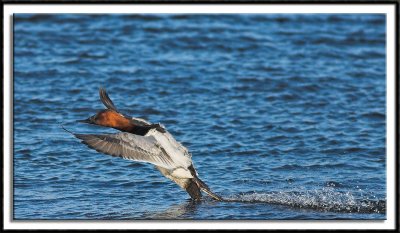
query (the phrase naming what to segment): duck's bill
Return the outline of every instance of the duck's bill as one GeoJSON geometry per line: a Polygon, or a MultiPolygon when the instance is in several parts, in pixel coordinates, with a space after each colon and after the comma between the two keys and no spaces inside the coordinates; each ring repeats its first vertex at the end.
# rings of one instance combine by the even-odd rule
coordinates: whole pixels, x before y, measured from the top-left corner
{"type": "Polygon", "coordinates": [[[92,120],[90,119],[92,118],[87,118],[89,119],[81,120],[77,120],[76,122],[82,123],[93,124],[92,120]]]}

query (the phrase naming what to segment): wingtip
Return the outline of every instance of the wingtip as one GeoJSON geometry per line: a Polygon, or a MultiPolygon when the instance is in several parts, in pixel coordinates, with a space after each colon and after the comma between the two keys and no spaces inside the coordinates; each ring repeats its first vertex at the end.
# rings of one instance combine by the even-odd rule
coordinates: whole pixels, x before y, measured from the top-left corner
{"type": "Polygon", "coordinates": [[[109,97],[105,89],[101,87],[99,89],[99,94],[101,102],[109,109],[118,112],[118,111],[112,101],[109,97]]]}
{"type": "Polygon", "coordinates": [[[107,91],[101,86],[99,86],[99,91],[100,95],[105,92],[107,91]]]}
{"type": "Polygon", "coordinates": [[[107,95],[107,94],[106,90],[102,87],[100,85],[99,90],[99,95],[101,100],[103,101],[103,100],[107,95]]]}
{"type": "Polygon", "coordinates": [[[71,134],[75,137],[79,139],[82,139],[80,138],[84,135],[82,134],[78,134],[74,133],[71,131],[67,129],[61,124],[60,123],[61,128],[67,132],[71,134]]]}
{"type": "Polygon", "coordinates": [[[75,136],[76,135],[72,132],[68,130],[61,124],[60,123],[61,128],[67,132],[75,136]]]}

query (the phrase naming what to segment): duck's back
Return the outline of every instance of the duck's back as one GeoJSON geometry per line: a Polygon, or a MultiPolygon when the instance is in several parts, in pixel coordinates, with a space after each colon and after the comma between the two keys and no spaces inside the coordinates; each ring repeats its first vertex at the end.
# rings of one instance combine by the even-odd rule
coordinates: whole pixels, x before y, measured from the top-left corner
{"type": "Polygon", "coordinates": [[[152,129],[144,136],[151,136],[155,138],[159,145],[161,149],[165,151],[171,158],[177,166],[177,167],[188,168],[192,163],[191,156],[187,148],[182,145],[181,143],[177,142],[174,138],[166,129],[164,133],[163,133],[159,131],[156,129],[152,129]]]}

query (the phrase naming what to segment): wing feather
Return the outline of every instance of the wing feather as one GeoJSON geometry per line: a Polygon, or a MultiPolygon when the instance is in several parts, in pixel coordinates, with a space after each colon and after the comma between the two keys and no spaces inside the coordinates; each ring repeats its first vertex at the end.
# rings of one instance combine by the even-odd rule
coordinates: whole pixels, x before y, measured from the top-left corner
{"type": "Polygon", "coordinates": [[[99,91],[100,99],[102,102],[108,109],[113,110],[117,112],[118,112],[118,111],[112,101],[109,97],[106,91],[104,90],[106,89],[100,88],[99,91]]]}
{"type": "Polygon", "coordinates": [[[100,135],[92,134],[73,134],[90,148],[95,149],[96,151],[117,157],[121,157],[125,159],[147,162],[164,168],[171,169],[178,167],[171,158],[161,146],[157,142],[153,136],[141,136],[123,132],[122,133],[112,134],[104,134],[100,135]]]}

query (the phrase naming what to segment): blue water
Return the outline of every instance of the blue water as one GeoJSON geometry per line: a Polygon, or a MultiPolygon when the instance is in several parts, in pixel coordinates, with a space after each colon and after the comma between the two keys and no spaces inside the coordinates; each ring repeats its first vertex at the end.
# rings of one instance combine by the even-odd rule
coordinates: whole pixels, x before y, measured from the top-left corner
{"type": "Polygon", "coordinates": [[[14,19],[14,207],[14,219],[386,219],[386,147],[385,16],[377,14],[331,15],[320,14],[310,15],[98,15],[73,14],[57,15],[37,15],[17,14],[14,19]],[[117,107],[125,114],[164,124],[171,133],[190,150],[199,175],[213,191],[236,202],[216,202],[207,197],[200,203],[192,203],[187,193],[163,176],[152,165],[106,156],[88,148],[61,128],[61,124],[75,133],[111,133],[115,130],[76,123],[74,121],[85,119],[103,108],[98,96],[99,86],[105,87],[117,107]]]}

